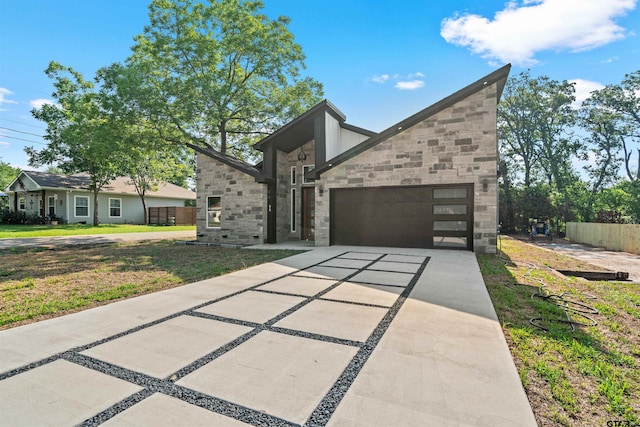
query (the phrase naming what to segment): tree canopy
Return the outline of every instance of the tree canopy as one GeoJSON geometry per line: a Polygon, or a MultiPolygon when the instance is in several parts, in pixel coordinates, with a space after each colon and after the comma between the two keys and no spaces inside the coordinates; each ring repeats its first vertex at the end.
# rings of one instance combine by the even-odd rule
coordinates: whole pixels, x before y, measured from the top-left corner
{"type": "MultiPolygon", "coordinates": [[[[593,92],[576,108],[573,83],[556,81],[544,76],[533,78],[527,70],[510,78],[505,87],[498,111],[498,134],[501,158],[500,169],[502,173],[500,208],[500,218],[506,230],[513,231],[526,228],[530,220],[536,218],[549,219],[558,230],[565,222],[571,220],[640,222],[640,172],[634,169],[632,154],[640,139],[640,70],[626,75],[623,81],[593,92]]],[[[640,146],[637,150],[640,164],[640,146]]]]}
{"type": "Polygon", "coordinates": [[[190,0],[153,0],[149,7],[150,23],[135,40],[132,56],[123,64],[115,64],[104,70],[105,86],[120,97],[130,113],[142,116],[164,140],[174,144],[203,146],[230,153],[240,158],[250,158],[252,143],[303,112],[322,98],[322,85],[316,81],[300,75],[304,66],[304,54],[287,27],[290,19],[283,17],[273,20],[260,12],[263,6],[261,1],[225,0],[201,2],[190,0]]]}

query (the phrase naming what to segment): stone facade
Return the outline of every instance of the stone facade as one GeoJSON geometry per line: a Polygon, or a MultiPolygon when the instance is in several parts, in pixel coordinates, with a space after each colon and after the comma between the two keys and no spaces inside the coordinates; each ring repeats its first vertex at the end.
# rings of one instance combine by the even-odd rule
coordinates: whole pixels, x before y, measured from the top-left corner
{"type": "Polygon", "coordinates": [[[196,205],[197,229],[198,241],[210,243],[251,245],[263,243],[266,232],[266,209],[267,189],[266,185],[255,181],[254,177],[205,155],[199,153],[197,157],[197,201],[196,205]],[[220,227],[208,228],[206,220],[207,212],[207,200],[209,196],[221,196],[221,216],[220,227]]]}
{"type": "Polygon", "coordinates": [[[329,190],[337,188],[424,185],[443,184],[474,184],[474,222],[473,243],[474,251],[496,253],[497,197],[497,160],[498,154],[496,128],[497,84],[493,83],[419,123],[396,134],[388,139],[324,172],[316,183],[316,246],[330,245],[330,209],[329,190]]]}

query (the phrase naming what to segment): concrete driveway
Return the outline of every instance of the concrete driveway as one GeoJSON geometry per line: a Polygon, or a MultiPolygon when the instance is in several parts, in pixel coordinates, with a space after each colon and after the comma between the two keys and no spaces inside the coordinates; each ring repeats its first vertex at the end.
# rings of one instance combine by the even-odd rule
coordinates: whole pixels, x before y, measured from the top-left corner
{"type": "Polygon", "coordinates": [[[533,415],[472,252],[354,247],[317,248],[277,262],[264,264],[228,275],[0,332],[0,425],[200,425],[427,426],[536,426],[533,415]]]}
{"type": "Polygon", "coordinates": [[[640,284],[640,255],[632,254],[624,252],[614,251],[573,242],[565,240],[555,240],[551,242],[538,241],[536,245],[579,259],[599,267],[616,272],[629,272],[629,280],[640,284]]]}

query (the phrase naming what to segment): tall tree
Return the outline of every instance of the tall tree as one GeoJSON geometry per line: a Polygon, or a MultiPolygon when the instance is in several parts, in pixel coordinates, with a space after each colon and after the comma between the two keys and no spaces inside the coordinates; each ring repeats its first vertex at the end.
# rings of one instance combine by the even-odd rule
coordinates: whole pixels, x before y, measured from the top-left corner
{"type": "Polygon", "coordinates": [[[184,145],[189,144],[214,148],[241,157],[251,157],[251,143],[261,136],[270,133],[285,122],[298,115],[322,98],[322,85],[310,78],[303,78],[300,73],[304,65],[304,54],[287,27],[289,19],[283,16],[273,21],[259,11],[264,7],[260,0],[222,0],[201,2],[194,0],[153,0],[149,7],[150,23],[136,39],[132,55],[124,65],[115,64],[106,71],[107,87],[121,92],[121,96],[127,99],[127,105],[143,113],[147,122],[158,126],[155,130],[167,141],[184,145]]]}
{"type": "Polygon", "coordinates": [[[591,221],[595,218],[592,208],[598,194],[605,186],[613,184],[617,181],[622,159],[620,155],[624,137],[624,127],[620,114],[605,106],[598,97],[593,97],[584,101],[580,110],[579,121],[581,128],[588,132],[587,141],[593,162],[584,167],[590,179],[590,186],[585,221],[591,221]]]}
{"type": "Polygon", "coordinates": [[[502,99],[498,109],[498,134],[502,152],[506,160],[519,167],[523,174],[524,186],[529,188],[535,176],[542,176],[548,184],[560,191],[564,188],[571,173],[571,158],[577,155],[581,145],[569,135],[570,128],[575,122],[575,114],[570,105],[575,99],[573,85],[565,81],[559,82],[544,76],[532,78],[529,72],[525,71],[509,79],[503,93],[502,99]]]}
{"type": "Polygon", "coordinates": [[[82,75],[73,69],[52,61],[45,72],[49,78],[53,79],[55,90],[53,94],[57,104],[45,104],[39,109],[32,110],[33,117],[46,123],[47,127],[44,138],[48,143],[44,149],[38,151],[31,147],[25,148],[31,166],[56,165],[66,173],[86,172],[91,180],[89,190],[93,192],[94,206],[93,224],[98,226],[98,195],[101,189],[117,176],[119,171],[118,163],[120,152],[117,148],[116,130],[118,127],[104,111],[100,93],[96,91],[93,83],[84,79],[82,75]]]}
{"type": "Polygon", "coordinates": [[[621,141],[624,154],[624,163],[627,176],[629,180],[640,182],[640,70],[626,75],[619,85],[609,85],[602,89],[594,92],[591,97],[594,101],[599,103],[618,113],[624,122],[625,126],[621,141]],[[638,165],[636,172],[632,170],[632,156],[634,152],[633,146],[636,146],[638,165]]]}
{"type": "Polygon", "coordinates": [[[572,167],[574,157],[580,157],[583,147],[579,140],[574,138],[571,134],[571,128],[576,122],[576,111],[572,108],[572,104],[575,100],[575,88],[573,84],[566,81],[559,82],[544,76],[534,79],[532,89],[533,101],[536,106],[536,117],[540,154],[540,164],[549,184],[557,191],[562,192],[577,177],[572,167]]]}
{"type": "Polygon", "coordinates": [[[504,89],[501,101],[498,110],[498,135],[501,148],[501,154],[506,166],[510,165],[509,169],[514,170],[516,167],[523,172],[524,187],[530,187],[533,171],[541,154],[538,145],[538,128],[536,106],[532,99],[534,82],[527,70],[509,79],[504,89]]]}

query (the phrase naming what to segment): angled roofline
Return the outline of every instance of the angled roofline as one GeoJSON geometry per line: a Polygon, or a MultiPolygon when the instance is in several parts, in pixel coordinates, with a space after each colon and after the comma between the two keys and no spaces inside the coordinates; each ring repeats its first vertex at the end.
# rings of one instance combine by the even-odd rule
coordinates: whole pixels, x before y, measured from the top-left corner
{"type": "Polygon", "coordinates": [[[341,128],[358,133],[369,136],[370,137],[377,135],[378,133],[361,127],[349,124],[349,123],[344,122],[340,124],[341,128]]]}
{"type": "Polygon", "coordinates": [[[256,143],[253,147],[258,150],[263,151],[265,145],[266,145],[283,133],[296,126],[303,121],[313,116],[319,112],[324,110],[330,114],[342,124],[346,120],[346,116],[334,105],[326,99],[325,99],[313,107],[297,117],[274,132],[256,143]]]}
{"type": "Polygon", "coordinates": [[[42,188],[40,184],[34,179],[25,172],[27,171],[21,170],[19,174],[5,187],[4,191],[7,191],[14,192],[9,190],[10,187],[19,180],[22,175],[25,175],[39,187],[42,188]]]}
{"type": "Polygon", "coordinates": [[[498,89],[497,98],[499,101],[512,64],[508,64],[474,82],[413,115],[397,123],[348,150],[331,159],[309,172],[305,177],[311,179],[319,179],[320,175],[331,168],[340,164],[365,151],[426,119],[451,106],[485,87],[494,83],[498,83],[498,89]]]}
{"type": "Polygon", "coordinates": [[[268,178],[264,176],[262,172],[253,166],[241,160],[236,158],[209,148],[202,147],[191,144],[186,144],[193,150],[216,160],[231,167],[254,177],[257,182],[269,182],[268,178]]]}

